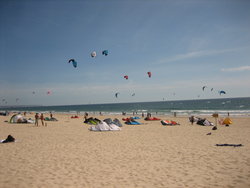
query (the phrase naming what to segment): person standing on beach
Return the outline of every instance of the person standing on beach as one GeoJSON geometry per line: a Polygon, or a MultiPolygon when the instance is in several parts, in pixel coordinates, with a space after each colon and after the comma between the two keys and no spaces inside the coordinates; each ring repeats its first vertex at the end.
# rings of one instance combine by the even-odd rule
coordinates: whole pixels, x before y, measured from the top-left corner
{"type": "Polygon", "coordinates": [[[84,120],[86,121],[88,118],[88,113],[86,111],[84,115],[84,120]]]}
{"type": "Polygon", "coordinates": [[[194,121],[194,116],[191,116],[190,119],[191,124],[193,125],[194,121]]]}
{"type": "Polygon", "coordinates": [[[44,117],[42,112],[40,117],[43,127],[44,125],[44,117]]]}
{"type": "Polygon", "coordinates": [[[50,113],[50,117],[52,120],[53,116],[52,112],[50,112],[50,113]]]}
{"type": "Polygon", "coordinates": [[[38,126],[39,114],[37,112],[35,115],[35,125],[38,126]]]}

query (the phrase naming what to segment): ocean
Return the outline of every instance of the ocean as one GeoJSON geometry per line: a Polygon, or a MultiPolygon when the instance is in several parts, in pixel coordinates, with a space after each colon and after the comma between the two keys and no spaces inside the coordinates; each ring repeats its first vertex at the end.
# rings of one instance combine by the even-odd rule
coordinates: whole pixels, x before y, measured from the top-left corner
{"type": "Polygon", "coordinates": [[[123,111],[127,114],[136,114],[140,115],[148,112],[153,114],[162,115],[171,115],[174,113],[185,116],[188,115],[210,115],[214,113],[217,113],[221,115],[227,115],[229,112],[231,116],[250,116],[250,96],[245,98],[234,98],[212,99],[186,100],[170,101],[146,102],[124,103],[100,104],[76,105],[47,106],[24,106],[0,107],[0,111],[25,112],[23,111],[29,112],[29,111],[46,113],[50,112],[57,113],[83,114],[87,112],[91,114],[99,114],[100,112],[103,114],[122,114],[123,111]]]}

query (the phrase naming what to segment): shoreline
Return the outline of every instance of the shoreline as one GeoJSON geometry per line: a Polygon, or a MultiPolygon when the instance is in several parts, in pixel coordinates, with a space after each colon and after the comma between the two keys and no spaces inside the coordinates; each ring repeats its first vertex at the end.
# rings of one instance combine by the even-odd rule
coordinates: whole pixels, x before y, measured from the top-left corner
{"type": "Polygon", "coordinates": [[[14,111],[19,112],[41,112],[46,113],[50,112],[57,113],[83,114],[86,112],[93,114],[101,113],[109,115],[118,115],[124,112],[128,114],[132,115],[133,113],[139,116],[143,113],[150,113],[159,115],[163,115],[170,116],[177,112],[177,116],[189,116],[193,115],[198,116],[209,116],[214,113],[217,113],[225,117],[229,112],[231,116],[250,116],[250,97],[245,97],[243,98],[230,98],[214,99],[186,100],[168,101],[146,102],[142,102],[138,103],[134,102],[128,103],[116,103],[80,105],[70,105],[48,106],[42,106],[7,108],[1,109],[0,111],[4,111],[8,110],[14,112],[14,111]]]}
{"type": "MultiPolygon", "coordinates": [[[[211,110],[212,113],[188,113],[183,113],[176,111],[174,111],[170,113],[164,113],[166,114],[159,112],[150,112],[152,116],[167,117],[181,117],[186,118],[191,116],[202,117],[213,117],[211,116],[215,113],[218,113],[219,117],[228,117],[228,112],[229,114],[229,116],[232,117],[237,118],[237,117],[241,118],[245,118],[250,117],[250,110],[247,110],[247,113],[242,113],[236,114],[231,112],[233,111],[225,111],[224,113],[220,113],[217,111],[213,111],[211,110]]],[[[13,115],[16,114],[21,113],[21,114],[25,113],[32,114],[38,113],[49,114],[50,112],[54,114],[65,115],[74,115],[85,116],[83,115],[87,112],[85,111],[78,111],[80,112],[74,111],[65,112],[55,111],[7,111],[8,113],[13,115]]],[[[111,112],[91,111],[86,113],[90,114],[88,115],[96,116],[100,116],[100,113],[102,114],[101,116],[138,116],[138,117],[142,118],[142,113],[130,112],[126,112],[125,111],[125,115],[123,115],[124,112],[111,112]]],[[[144,117],[146,117],[147,112],[144,112],[144,117]]]]}
{"type": "Polygon", "coordinates": [[[20,107],[52,107],[69,106],[80,106],[103,105],[111,105],[116,104],[114,105],[121,104],[126,104],[143,103],[154,103],[171,102],[177,102],[194,101],[199,101],[216,100],[223,100],[240,99],[250,99],[250,97],[227,97],[225,98],[214,98],[196,99],[192,99],[174,100],[170,100],[156,101],[152,101],[130,102],[112,103],[104,103],[84,104],[80,104],[62,105],[29,105],[20,105],[4,106],[0,106],[0,108],[10,108],[15,107],[13,108],[20,107]]]}

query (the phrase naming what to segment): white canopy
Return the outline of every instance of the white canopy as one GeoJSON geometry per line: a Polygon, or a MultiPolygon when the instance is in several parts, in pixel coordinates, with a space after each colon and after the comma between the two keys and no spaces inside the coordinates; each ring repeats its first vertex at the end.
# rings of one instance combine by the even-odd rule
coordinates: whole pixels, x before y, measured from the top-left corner
{"type": "Polygon", "coordinates": [[[89,128],[91,129],[88,130],[95,131],[116,131],[121,130],[121,128],[114,124],[110,124],[109,126],[106,122],[101,121],[100,123],[89,128]]]}

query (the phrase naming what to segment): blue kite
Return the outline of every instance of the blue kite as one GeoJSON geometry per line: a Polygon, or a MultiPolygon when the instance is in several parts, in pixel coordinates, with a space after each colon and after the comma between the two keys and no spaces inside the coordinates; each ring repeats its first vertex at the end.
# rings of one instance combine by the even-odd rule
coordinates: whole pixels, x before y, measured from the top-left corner
{"type": "Polygon", "coordinates": [[[222,94],[226,94],[226,92],[222,90],[220,91],[219,92],[220,96],[222,94]]]}
{"type": "Polygon", "coordinates": [[[67,62],[70,63],[72,62],[73,67],[76,68],[77,66],[77,61],[76,63],[75,59],[71,59],[67,62]]]}
{"type": "Polygon", "coordinates": [[[104,50],[102,51],[102,55],[103,55],[107,56],[108,54],[108,50],[104,50]]]}

